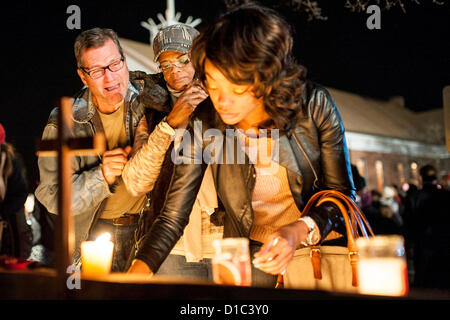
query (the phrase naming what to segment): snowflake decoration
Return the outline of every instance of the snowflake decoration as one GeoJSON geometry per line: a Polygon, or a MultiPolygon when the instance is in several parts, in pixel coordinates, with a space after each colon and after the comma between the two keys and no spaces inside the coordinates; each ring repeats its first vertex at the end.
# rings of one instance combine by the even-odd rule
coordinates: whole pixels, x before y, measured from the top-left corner
{"type": "Polygon", "coordinates": [[[160,13],[156,14],[160,22],[159,24],[156,24],[154,20],[150,18],[146,21],[141,21],[141,26],[149,30],[150,34],[150,45],[153,45],[153,41],[157,33],[163,28],[171,25],[178,24],[184,24],[189,26],[194,27],[201,23],[202,19],[198,18],[194,20],[192,16],[189,16],[186,20],[186,22],[182,22],[179,20],[181,16],[180,12],[175,13],[175,5],[174,0],[167,0],[167,8],[165,12],[165,17],[160,13]]]}

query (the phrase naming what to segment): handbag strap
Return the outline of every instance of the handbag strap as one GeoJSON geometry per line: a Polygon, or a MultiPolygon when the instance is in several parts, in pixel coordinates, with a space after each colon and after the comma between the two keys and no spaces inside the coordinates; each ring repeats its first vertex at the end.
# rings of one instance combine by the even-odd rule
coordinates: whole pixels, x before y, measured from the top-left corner
{"type": "MultiPolygon", "coordinates": [[[[361,231],[366,238],[368,236],[367,232],[364,227],[365,225],[373,237],[373,232],[366,219],[352,199],[351,200],[348,196],[341,192],[336,190],[324,190],[314,194],[312,198],[308,202],[303,211],[302,216],[306,214],[310,209],[316,200],[316,199],[320,197],[325,197],[320,200],[322,203],[327,201],[336,202],[330,198],[326,197],[332,197],[340,200],[344,202],[350,212],[351,229],[355,231],[351,235],[357,235],[357,225],[359,226],[361,231]]],[[[313,185],[318,188],[319,180],[318,175],[308,155],[304,149],[299,139],[295,134],[295,129],[291,129],[290,134],[298,148],[299,148],[305,157],[314,175],[314,180],[313,185]]],[[[341,210],[342,214],[348,216],[346,210],[341,210]]],[[[353,244],[355,236],[353,236],[351,240],[353,244]]],[[[344,219],[349,220],[344,215],[344,219]]],[[[349,229],[346,233],[350,234],[349,229]]]]}
{"type": "Polygon", "coordinates": [[[351,241],[360,236],[357,229],[358,226],[363,236],[368,237],[368,232],[373,236],[374,234],[367,220],[354,201],[342,192],[335,190],[323,190],[314,194],[307,203],[301,215],[303,216],[307,215],[313,206],[319,206],[325,202],[332,202],[338,207],[345,221],[347,233],[348,233],[347,237],[351,236],[351,241]]]}
{"type": "Polygon", "coordinates": [[[368,237],[369,233],[373,236],[374,234],[367,220],[354,201],[342,192],[335,190],[324,190],[319,192],[318,192],[311,197],[302,213],[302,216],[306,215],[313,206],[319,206],[326,202],[330,202],[336,205],[344,219],[347,236],[347,245],[349,253],[349,257],[352,269],[352,286],[358,286],[357,273],[357,252],[356,239],[360,237],[368,237]]]}

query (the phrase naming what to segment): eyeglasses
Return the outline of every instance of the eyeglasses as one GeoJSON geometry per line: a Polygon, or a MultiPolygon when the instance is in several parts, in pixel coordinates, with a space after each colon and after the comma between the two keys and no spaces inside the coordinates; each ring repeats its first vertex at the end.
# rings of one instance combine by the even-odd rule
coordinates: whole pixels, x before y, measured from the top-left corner
{"type": "Polygon", "coordinates": [[[122,58],[113,62],[107,66],[105,67],[97,67],[90,70],[89,71],[85,68],[84,67],[80,67],[81,70],[88,75],[92,79],[96,79],[100,78],[105,75],[106,69],[107,69],[111,71],[112,72],[116,72],[122,69],[124,65],[124,57],[122,57],[122,58]]]}
{"type": "Polygon", "coordinates": [[[166,61],[161,64],[160,63],[160,68],[162,71],[166,71],[170,70],[174,67],[177,67],[182,68],[187,65],[190,61],[191,60],[187,57],[182,57],[173,62],[166,62],[166,61]]]}

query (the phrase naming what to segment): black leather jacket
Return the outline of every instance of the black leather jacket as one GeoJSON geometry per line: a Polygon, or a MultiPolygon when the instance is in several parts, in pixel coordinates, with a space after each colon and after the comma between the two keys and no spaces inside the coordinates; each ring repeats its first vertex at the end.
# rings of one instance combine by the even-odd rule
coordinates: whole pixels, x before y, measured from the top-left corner
{"type": "MultiPolygon", "coordinates": [[[[287,134],[279,136],[279,164],[286,168],[291,192],[299,210],[302,211],[309,198],[320,189],[336,189],[354,198],[354,187],[348,153],[345,140],[343,123],[333,100],[326,89],[312,83],[308,83],[303,93],[303,110],[298,119],[296,127],[287,134]]],[[[184,164],[176,165],[163,209],[150,230],[144,237],[135,257],[145,262],[155,273],[179,238],[188,222],[190,213],[200,187],[207,164],[184,164]]],[[[224,226],[224,237],[249,237],[253,219],[251,200],[256,177],[254,165],[248,164],[211,164],[218,195],[225,209],[224,226]]],[[[332,229],[345,235],[344,225],[337,207],[329,203],[325,203],[312,209],[309,215],[317,224],[323,240],[332,229]]],[[[194,119],[201,120],[203,133],[214,124],[217,128],[218,116],[209,99],[197,107],[194,119]]],[[[190,127],[196,127],[193,122],[190,127]]]]}

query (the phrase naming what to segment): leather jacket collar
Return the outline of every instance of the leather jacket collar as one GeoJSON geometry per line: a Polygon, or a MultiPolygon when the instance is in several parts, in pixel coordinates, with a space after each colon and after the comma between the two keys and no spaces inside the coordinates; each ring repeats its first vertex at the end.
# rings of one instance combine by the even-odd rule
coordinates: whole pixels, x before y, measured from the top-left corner
{"type": "MultiPolygon", "coordinates": [[[[92,95],[90,90],[85,86],[80,92],[78,96],[75,98],[73,110],[73,119],[78,122],[84,123],[90,121],[95,113],[96,109],[92,101],[92,95]]],[[[134,95],[139,94],[139,90],[130,82],[128,83],[127,96],[128,102],[132,100],[134,95]]],[[[137,86],[143,88],[143,84],[137,86]]]]}

